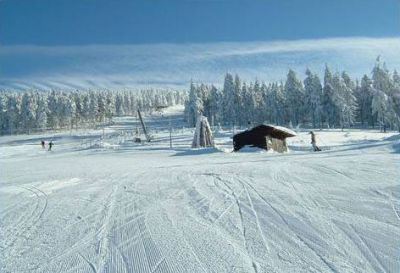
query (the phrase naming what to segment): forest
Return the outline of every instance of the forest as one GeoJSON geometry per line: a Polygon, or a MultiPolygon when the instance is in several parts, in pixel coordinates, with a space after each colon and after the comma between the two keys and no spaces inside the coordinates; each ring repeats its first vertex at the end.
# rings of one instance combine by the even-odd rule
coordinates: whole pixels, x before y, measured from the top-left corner
{"type": "Polygon", "coordinates": [[[149,90],[133,90],[121,92],[107,91],[68,91],[54,90],[50,91],[0,92],[0,135],[11,134],[41,132],[48,130],[63,129],[88,128],[92,128],[97,125],[110,122],[114,116],[135,115],[138,109],[144,112],[150,112],[155,111],[158,106],[171,106],[177,104],[183,104],[186,99],[186,92],[180,91],[147,89],[149,90]]]}
{"type": "Polygon", "coordinates": [[[298,127],[329,128],[380,128],[383,132],[387,129],[400,130],[400,77],[397,71],[390,72],[378,56],[370,77],[366,74],[360,79],[352,79],[347,72],[332,72],[330,68],[326,65],[323,79],[306,68],[305,78],[302,82],[293,70],[289,70],[286,80],[282,82],[263,83],[258,80],[248,83],[242,81],[238,75],[226,74],[223,87],[219,89],[213,85],[191,83],[188,99],[185,104],[185,117],[190,127],[194,125],[198,114],[202,114],[209,118],[211,125],[232,126],[248,126],[265,123],[298,127]]]}

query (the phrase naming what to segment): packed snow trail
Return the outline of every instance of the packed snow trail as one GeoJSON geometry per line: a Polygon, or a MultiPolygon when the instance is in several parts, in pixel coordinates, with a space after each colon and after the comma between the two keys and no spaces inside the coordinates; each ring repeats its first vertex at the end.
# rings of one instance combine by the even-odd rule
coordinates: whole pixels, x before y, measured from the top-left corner
{"type": "MultiPolygon", "coordinates": [[[[53,152],[38,153],[34,151],[26,156],[11,151],[19,145],[10,146],[3,142],[1,149],[8,152],[0,157],[0,224],[0,272],[258,272],[398,272],[400,260],[398,253],[400,246],[400,201],[398,136],[393,136],[389,140],[345,143],[331,141],[332,149],[316,153],[302,151],[285,154],[255,153],[229,153],[190,149],[192,131],[176,134],[175,149],[168,149],[168,138],[162,138],[151,145],[123,145],[118,149],[72,149],[69,144],[56,143],[53,152]]],[[[341,132],[324,132],[333,138],[341,132]]],[[[365,137],[373,137],[376,133],[366,132],[365,137]]],[[[220,138],[217,142],[224,143],[229,140],[220,138]]],[[[302,148],[294,141],[291,146],[302,148]]]]}

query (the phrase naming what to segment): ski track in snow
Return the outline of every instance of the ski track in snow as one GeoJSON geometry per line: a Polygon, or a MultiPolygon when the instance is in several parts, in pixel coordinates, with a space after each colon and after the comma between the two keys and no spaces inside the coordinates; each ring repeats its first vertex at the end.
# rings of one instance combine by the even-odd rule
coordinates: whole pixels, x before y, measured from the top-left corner
{"type": "MultiPolygon", "coordinates": [[[[390,149],[395,142],[383,140],[384,148],[368,147],[368,143],[353,144],[351,149],[341,149],[338,139],[331,149],[319,153],[295,152],[283,155],[264,153],[225,153],[221,152],[199,153],[189,148],[193,131],[188,129],[176,135],[174,150],[168,149],[168,131],[159,130],[160,140],[152,144],[136,145],[130,142],[119,144],[118,149],[79,149],[80,139],[55,146],[53,153],[34,153],[25,158],[7,146],[8,154],[0,159],[1,168],[7,170],[0,172],[0,261],[0,272],[69,272],[118,273],[141,272],[146,273],[203,272],[379,272],[390,273],[399,271],[400,225],[400,189],[398,184],[399,154],[390,149]]],[[[216,143],[229,143],[229,133],[218,133],[216,143]]],[[[365,132],[363,139],[376,137],[377,132],[365,132]]],[[[133,126],[121,119],[118,128],[133,126]]],[[[323,132],[332,139],[339,131],[323,132]]]]}

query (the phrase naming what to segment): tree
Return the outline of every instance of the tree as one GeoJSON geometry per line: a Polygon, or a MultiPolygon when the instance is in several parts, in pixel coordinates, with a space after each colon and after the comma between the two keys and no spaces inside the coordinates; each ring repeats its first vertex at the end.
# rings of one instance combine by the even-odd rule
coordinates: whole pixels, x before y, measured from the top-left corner
{"type": "Polygon", "coordinates": [[[6,105],[5,126],[5,131],[9,132],[11,134],[15,134],[18,128],[18,116],[19,112],[18,105],[17,97],[13,95],[9,95],[6,100],[6,105]]]}
{"type": "Polygon", "coordinates": [[[382,91],[375,89],[373,95],[372,104],[372,108],[373,114],[376,114],[378,118],[378,121],[380,125],[381,129],[381,131],[386,132],[387,120],[387,112],[389,112],[389,103],[388,96],[382,91]]]}
{"type": "Polygon", "coordinates": [[[390,91],[392,91],[392,84],[389,72],[386,67],[385,63],[382,64],[382,63],[379,56],[376,61],[376,63],[372,71],[373,88],[384,92],[389,95],[390,91]]]}
{"type": "Polygon", "coordinates": [[[329,127],[335,126],[337,111],[335,101],[335,91],[333,87],[333,77],[331,72],[328,66],[327,65],[325,69],[324,80],[323,94],[322,103],[324,111],[324,119],[328,126],[329,127]]]}
{"type": "Polygon", "coordinates": [[[233,121],[234,119],[234,124],[240,124],[241,116],[240,107],[242,103],[242,92],[241,87],[242,89],[241,81],[238,75],[236,73],[234,81],[234,90],[233,94],[234,98],[233,103],[234,111],[233,116],[234,114],[233,121]]]}
{"type": "Polygon", "coordinates": [[[58,128],[59,124],[59,119],[58,121],[59,116],[58,111],[59,107],[58,106],[58,97],[57,99],[58,94],[53,89],[49,95],[47,99],[47,103],[48,107],[47,106],[48,111],[47,115],[48,119],[48,123],[49,127],[54,128],[52,129],[58,128]]]}
{"type": "Polygon", "coordinates": [[[210,89],[210,101],[209,105],[210,111],[209,109],[210,114],[211,126],[213,126],[217,123],[221,121],[221,115],[220,108],[222,97],[221,91],[218,89],[217,89],[213,84],[210,89]]]}
{"type": "MultiPolygon", "coordinates": [[[[105,116],[110,122],[115,112],[115,100],[113,94],[110,92],[108,92],[106,96],[105,105],[105,116]]],[[[135,102],[136,104],[136,101],[135,102]]]]}
{"type": "Polygon", "coordinates": [[[372,80],[366,75],[364,75],[361,80],[361,82],[360,86],[355,93],[355,95],[358,107],[359,117],[361,124],[364,128],[366,124],[368,124],[374,127],[374,121],[375,121],[371,106],[372,104],[373,93],[372,80]]]}
{"type": "Polygon", "coordinates": [[[4,134],[6,130],[5,126],[6,122],[6,115],[7,111],[6,107],[5,102],[6,97],[1,94],[0,95],[0,135],[2,135],[4,134]]]}
{"type": "Polygon", "coordinates": [[[197,117],[198,115],[203,113],[204,109],[203,100],[203,95],[201,89],[192,82],[190,86],[189,97],[189,98],[186,104],[186,109],[185,113],[186,115],[186,119],[191,127],[195,126],[196,124],[197,117]]]}
{"type": "Polygon", "coordinates": [[[342,105],[341,108],[342,108],[344,124],[342,125],[346,125],[349,127],[353,125],[355,121],[356,111],[357,110],[356,97],[354,96],[355,86],[354,82],[351,79],[346,72],[343,72],[342,75],[343,83],[344,83],[341,95],[343,97],[342,101],[342,105]]]}
{"type": "Polygon", "coordinates": [[[97,97],[98,112],[97,113],[97,121],[102,122],[104,122],[105,117],[106,113],[106,104],[105,100],[104,93],[99,93],[97,97]]]}
{"type": "Polygon", "coordinates": [[[122,96],[119,94],[117,94],[115,100],[116,115],[119,116],[120,116],[124,115],[123,100],[122,96]]]}
{"type": "Polygon", "coordinates": [[[225,76],[223,89],[222,92],[223,97],[222,98],[223,120],[224,124],[234,125],[236,121],[235,104],[235,87],[233,78],[231,74],[229,73],[228,72],[225,76]]]}
{"type": "Polygon", "coordinates": [[[98,102],[97,94],[94,92],[90,92],[89,95],[89,118],[91,122],[95,122],[98,118],[99,113],[98,102]]]}
{"type": "Polygon", "coordinates": [[[30,132],[30,130],[35,128],[35,123],[36,119],[35,115],[36,111],[36,104],[33,97],[30,93],[27,92],[22,95],[21,107],[20,118],[21,123],[21,127],[24,132],[30,132]]]}
{"type": "Polygon", "coordinates": [[[37,101],[36,116],[36,128],[42,131],[46,129],[47,125],[47,113],[48,111],[47,106],[47,102],[45,98],[41,96],[39,96],[37,101]]]}
{"type": "Polygon", "coordinates": [[[308,115],[312,122],[313,128],[317,128],[317,123],[321,129],[322,125],[322,111],[323,113],[322,104],[322,87],[321,82],[318,76],[314,74],[308,69],[306,71],[307,78],[304,81],[305,95],[306,115],[308,115]]]}
{"type": "Polygon", "coordinates": [[[400,122],[398,121],[400,116],[400,76],[396,70],[395,70],[393,74],[392,80],[393,84],[392,83],[393,89],[393,91],[391,92],[393,103],[393,108],[396,114],[397,118],[397,124],[399,132],[400,132],[400,122]]]}
{"type": "Polygon", "coordinates": [[[302,118],[302,114],[304,110],[304,104],[303,100],[304,96],[304,91],[303,86],[300,80],[298,80],[296,75],[294,71],[290,69],[285,83],[285,93],[287,105],[289,116],[290,121],[295,125],[299,124],[302,118]]]}

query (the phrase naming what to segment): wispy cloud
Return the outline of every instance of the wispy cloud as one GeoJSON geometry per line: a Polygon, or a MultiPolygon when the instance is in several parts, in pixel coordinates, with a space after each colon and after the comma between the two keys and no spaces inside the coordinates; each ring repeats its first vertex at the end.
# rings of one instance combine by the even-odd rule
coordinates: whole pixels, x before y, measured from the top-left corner
{"type": "Polygon", "coordinates": [[[311,40],[233,43],[183,44],[127,45],[98,45],[58,47],[23,46],[0,46],[0,87],[21,89],[30,88],[109,88],[113,89],[143,86],[156,86],[185,88],[191,80],[217,84],[221,83],[224,73],[229,72],[238,73],[246,80],[253,80],[257,78],[264,81],[283,80],[289,67],[295,70],[302,75],[307,67],[321,74],[326,62],[335,70],[345,70],[357,77],[370,72],[377,56],[381,55],[388,63],[389,68],[400,68],[400,38],[394,38],[346,38],[311,40]]]}

